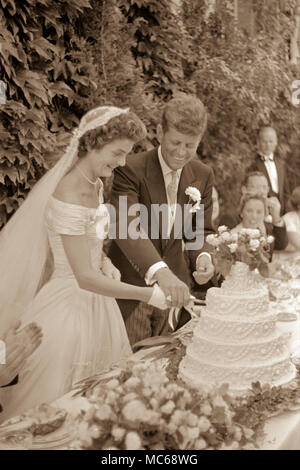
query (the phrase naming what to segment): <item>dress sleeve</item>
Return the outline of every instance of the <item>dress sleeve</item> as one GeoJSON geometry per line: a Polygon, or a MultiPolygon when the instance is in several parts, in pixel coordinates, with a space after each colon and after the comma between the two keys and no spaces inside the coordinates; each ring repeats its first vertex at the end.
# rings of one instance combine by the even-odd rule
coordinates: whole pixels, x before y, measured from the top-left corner
{"type": "Polygon", "coordinates": [[[59,234],[72,235],[83,235],[86,233],[86,229],[89,219],[89,209],[85,207],[73,204],[71,204],[52,198],[51,199],[48,204],[46,212],[46,222],[47,228],[59,234]]]}

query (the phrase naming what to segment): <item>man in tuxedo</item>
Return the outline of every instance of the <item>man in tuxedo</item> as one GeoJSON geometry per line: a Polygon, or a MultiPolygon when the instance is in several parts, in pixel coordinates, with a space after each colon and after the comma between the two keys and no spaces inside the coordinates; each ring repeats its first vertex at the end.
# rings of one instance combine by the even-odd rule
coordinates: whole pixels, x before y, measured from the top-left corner
{"type": "MultiPolygon", "coordinates": [[[[157,126],[157,136],[160,143],[159,147],[147,152],[128,156],[126,166],[115,170],[111,201],[116,209],[117,227],[119,227],[124,216],[119,211],[121,196],[127,196],[128,208],[136,204],[141,204],[147,208],[148,220],[147,238],[132,239],[129,235],[126,239],[118,237],[112,241],[109,254],[112,261],[120,271],[122,280],[139,286],[158,284],[170,300],[170,307],[177,310],[178,328],[190,319],[190,315],[181,307],[189,303],[192,275],[198,284],[205,284],[214,275],[214,267],[205,240],[206,235],[213,232],[211,225],[213,173],[211,168],[201,162],[196,155],[196,151],[205,131],[207,122],[207,112],[201,101],[194,96],[182,95],[167,103],[163,112],[162,123],[157,126]],[[185,218],[182,216],[182,223],[177,223],[179,214],[190,201],[189,196],[184,193],[188,186],[198,189],[201,194],[201,207],[204,223],[197,225],[197,213],[193,214],[190,230],[194,230],[194,241],[202,239],[204,243],[189,249],[193,240],[186,238],[185,218]],[[164,203],[169,217],[166,231],[162,219],[152,212],[153,207],[164,203]],[[184,235],[178,236],[178,227],[184,235]],[[158,236],[153,235],[157,228],[158,236]],[[189,263],[192,267],[192,273],[189,268],[189,263]]],[[[131,344],[148,337],[168,333],[168,311],[163,312],[148,305],[134,301],[118,300],[131,344]]],[[[127,227],[133,221],[133,217],[128,216],[127,227]]]]}
{"type": "Polygon", "coordinates": [[[257,142],[258,151],[253,162],[247,170],[247,173],[258,171],[263,173],[267,179],[269,186],[269,196],[275,196],[279,201],[281,205],[281,215],[285,213],[287,209],[286,205],[289,197],[289,188],[285,163],[276,152],[277,142],[277,136],[276,131],[271,127],[265,126],[260,129],[257,142]]]}

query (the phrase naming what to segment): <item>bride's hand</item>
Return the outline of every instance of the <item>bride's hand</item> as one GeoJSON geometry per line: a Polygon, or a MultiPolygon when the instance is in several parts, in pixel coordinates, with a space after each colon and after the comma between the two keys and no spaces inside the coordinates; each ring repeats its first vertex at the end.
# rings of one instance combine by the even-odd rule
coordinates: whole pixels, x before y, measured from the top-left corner
{"type": "Polygon", "coordinates": [[[102,260],[102,264],[101,269],[104,275],[108,277],[117,281],[119,281],[121,280],[121,276],[120,271],[116,268],[108,257],[106,257],[102,260]]]}
{"type": "Polygon", "coordinates": [[[155,284],[153,287],[153,291],[151,296],[147,303],[162,310],[164,310],[170,307],[163,291],[158,285],[159,284],[155,284]]]}

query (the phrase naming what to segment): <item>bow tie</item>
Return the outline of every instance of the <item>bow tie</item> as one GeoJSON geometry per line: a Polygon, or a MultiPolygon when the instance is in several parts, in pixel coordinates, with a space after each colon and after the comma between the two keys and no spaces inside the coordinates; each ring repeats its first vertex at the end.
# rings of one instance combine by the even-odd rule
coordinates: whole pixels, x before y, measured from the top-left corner
{"type": "Polygon", "coordinates": [[[262,155],[260,155],[260,159],[261,157],[262,161],[266,162],[264,161],[272,161],[273,163],[274,159],[274,156],[272,155],[268,156],[262,155]]]}

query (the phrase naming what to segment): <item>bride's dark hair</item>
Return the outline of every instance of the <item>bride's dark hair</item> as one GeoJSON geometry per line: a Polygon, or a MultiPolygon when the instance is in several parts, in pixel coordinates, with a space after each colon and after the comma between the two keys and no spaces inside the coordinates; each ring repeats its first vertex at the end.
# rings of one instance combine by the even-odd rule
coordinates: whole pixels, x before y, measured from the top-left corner
{"type": "Polygon", "coordinates": [[[99,149],[111,142],[117,139],[128,139],[136,143],[140,141],[146,137],[147,133],[145,126],[135,113],[129,111],[128,113],[119,115],[111,119],[104,125],[85,133],[79,140],[78,155],[79,158],[83,158],[90,149],[99,149]]]}

